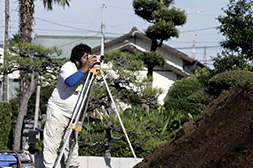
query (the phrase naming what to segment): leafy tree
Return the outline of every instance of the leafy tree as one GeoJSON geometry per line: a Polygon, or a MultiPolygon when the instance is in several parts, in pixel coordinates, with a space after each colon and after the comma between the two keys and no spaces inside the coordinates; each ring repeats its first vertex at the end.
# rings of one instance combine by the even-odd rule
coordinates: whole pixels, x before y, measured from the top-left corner
{"type": "Polygon", "coordinates": [[[22,125],[24,116],[26,113],[28,101],[35,89],[40,76],[42,76],[41,80],[42,82],[45,80],[50,83],[54,84],[54,76],[56,76],[60,66],[63,62],[60,60],[52,60],[52,57],[59,55],[60,51],[56,48],[50,48],[50,49],[42,47],[42,46],[29,43],[25,43],[19,40],[19,36],[15,36],[9,43],[10,47],[9,48],[12,54],[10,54],[5,58],[8,63],[1,71],[7,73],[11,73],[15,71],[22,71],[26,73],[26,75],[21,77],[26,77],[25,82],[26,80],[26,89],[24,93],[20,91],[19,100],[18,114],[15,131],[14,144],[13,149],[17,151],[20,147],[20,141],[22,125]],[[34,57],[31,60],[31,54],[34,57]]]}
{"type": "MultiPolygon", "coordinates": [[[[30,71],[26,71],[22,69],[20,69],[20,97],[19,108],[18,110],[19,112],[16,125],[14,142],[13,149],[16,150],[20,150],[21,131],[23,119],[26,112],[28,101],[35,89],[39,78],[38,74],[39,73],[32,70],[34,69],[30,69],[30,71]]],[[[33,30],[32,28],[34,21],[34,16],[33,18],[34,10],[34,0],[19,0],[19,32],[18,30],[19,38],[20,40],[25,43],[31,43],[32,39],[32,34],[33,30]]],[[[45,7],[47,7],[50,11],[52,8],[52,2],[55,2],[64,6],[69,4],[69,0],[44,0],[43,2],[45,7]]],[[[32,62],[34,55],[30,51],[26,51],[31,55],[27,55],[30,59],[32,62]]]]}
{"type": "MultiPolygon", "coordinates": [[[[133,54],[126,52],[122,52],[118,50],[114,50],[106,54],[104,62],[109,63],[111,71],[105,71],[107,78],[107,82],[109,86],[112,93],[116,99],[127,104],[140,105],[144,104],[151,107],[155,107],[157,103],[157,98],[161,93],[161,89],[149,88],[146,87],[147,78],[140,78],[140,72],[144,67],[144,62],[139,59],[138,54],[133,54]]],[[[93,110],[98,107],[97,105],[108,107],[110,106],[110,98],[108,101],[109,96],[107,95],[107,91],[102,82],[97,82],[94,88],[93,95],[90,102],[95,102],[90,106],[93,110]],[[99,101],[101,103],[96,103],[99,101]]]]}
{"type": "Polygon", "coordinates": [[[152,77],[153,67],[163,65],[165,61],[161,59],[160,55],[153,53],[158,49],[156,48],[162,46],[164,40],[168,40],[172,37],[179,37],[179,31],[175,28],[186,23],[186,18],[185,11],[177,8],[173,6],[174,0],[148,0],[150,1],[144,0],[133,0],[133,6],[136,14],[151,24],[145,32],[148,37],[152,40],[151,48],[150,49],[151,53],[144,53],[141,57],[145,59],[144,61],[148,68],[148,72],[147,76],[151,79],[147,86],[151,86],[152,77]],[[154,62],[155,59],[159,62],[154,62]]]}
{"type": "Polygon", "coordinates": [[[172,0],[148,0],[150,1],[144,0],[134,0],[133,2],[133,6],[136,14],[145,20],[152,24],[148,28],[145,32],[148,37],[152,40],[151,51],[156,51],[157,47],[161,46],[164,40],[170,39],[172,37],[178,37],[179,33],[176,27],[182,25],[186,23],[186,19],[185,10],[181,11],[181,10],[174,7],[173,5],[174,1],[172,0]]]}
{"type": "MultiPolygon", "coordinates": [[[[165,61],[164,57],[159,53],[157,52],[152,51],[150,52],[143,52],[138,54],[138,58],[141,60],[143,60],[144,64],[147,66],[148,70],[147,76],[150,77],[154,76],[153,75],[153,68],[156,66],[160,66],[164,65],[165,61]]],[[[148,86],[152,86],[152,83],[150,82],[148,82],[148,86]]],[[[151,80],[152,82],[152,79],[151,80]]]]}
{"type": "Polygon", "coordinates": [[[222,51],[222,53],[217,55],[217,57],[213,58],[214,63],[213,63],[216,73],[221,73],[226,71],[237,70],[243,70],[241,69],[249,70],[253,70],[252,61],[248,61],[246,60],[244,55],[237,53],[239,54],[229,52],[227,51],[222,51]]]}
{"type": "Polygon", "coordinates": [[[218,72],[222,72],[226,70],[239,69],[249,69],[252,67],[253,51],[253,21],[252,8],[253,2],[250,0],[230,0],[228,5],[228,9],[224,10],[225,15],[217,18],[221,24],[218,28],[221,33],[225,36],[225,40],[221,42],[221,46],[223,47],[225,51],[223,53],[213,60],[215,61],[214,65],[218,72]]]}

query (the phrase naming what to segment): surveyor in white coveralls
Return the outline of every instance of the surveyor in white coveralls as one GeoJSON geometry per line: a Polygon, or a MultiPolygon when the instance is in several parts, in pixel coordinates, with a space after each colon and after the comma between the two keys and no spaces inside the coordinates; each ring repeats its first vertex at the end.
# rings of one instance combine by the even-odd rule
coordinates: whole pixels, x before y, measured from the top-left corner
{"type": "MultiPolygon", "coordinates": [[[[95,55],[88,57],[91,53],[91,49],[88,45],[84,44],[79,44],[73,48],[71,54],[70,61],[66,62],[61,68],[58,78],[57,85],[52,94],[48,102],[47,113],[47,117],[45,126],[44,131],[44,140],[43,159],[43,163],[45,168],[53,168],[55,162],[58,155],[57,154],[60,144],[66,131],[74,109],[74,107],[78,99],[81,89],[82,84],[84,83],[87,76],[89,69],[98,61],[95,55]]],[[[78,143],[75,146],[70,164],[70,168],[78,168],[79,164],[77,160],[78,158],[78,143]]],[[[65,162],[68,155],[68,146],[64,153],[65,162]]]]}

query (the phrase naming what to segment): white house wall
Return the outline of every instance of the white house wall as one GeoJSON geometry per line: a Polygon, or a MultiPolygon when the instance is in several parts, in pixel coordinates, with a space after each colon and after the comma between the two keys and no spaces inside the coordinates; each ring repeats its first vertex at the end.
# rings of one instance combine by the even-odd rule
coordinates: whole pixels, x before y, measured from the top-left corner
{"type": "MultiPolygon", "coordinates": [[[[153,73],[153,80],[152,87],[154,88],[158,88],[162,89],[162,93],[158,98],[158,103],[161,105],[163,105],[169,89],[176,80],[177,79],[177,75],[174,73],[165,69],[166,68],[159,67],[155,67],[153,73]]],[[[142,70],[144,71],[140,71],[140,76],[143,78],[147,76],[147,70],[142,70]]]]}
{"type": "Polygon", "coordinates": [[[155,67],[154,69],[153,76],[153,88],[161,88],[163,92],[159,97],[158,100],[159,104],[163,105],[169,89],[177,79],[177,75],[173,72],[170,71],[170,72],[163,68],[159,67],[155,67]]]}

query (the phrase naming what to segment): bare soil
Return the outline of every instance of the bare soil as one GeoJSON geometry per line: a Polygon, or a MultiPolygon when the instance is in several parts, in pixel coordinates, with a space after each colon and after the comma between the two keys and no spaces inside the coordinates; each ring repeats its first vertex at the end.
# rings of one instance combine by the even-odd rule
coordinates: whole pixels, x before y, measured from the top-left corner
{"type": "Polygon", "coordinates": [[[174,139],[157,148],[141,162],[133,167],[136,168],[253,168],[253,91],[249,85],[242,89],[238,88],[231,88],[227,91],[223,91],[219,97],[212,102],[204,112],[190,122],[185,123],[181,129],[177,133],[174,139]]]}

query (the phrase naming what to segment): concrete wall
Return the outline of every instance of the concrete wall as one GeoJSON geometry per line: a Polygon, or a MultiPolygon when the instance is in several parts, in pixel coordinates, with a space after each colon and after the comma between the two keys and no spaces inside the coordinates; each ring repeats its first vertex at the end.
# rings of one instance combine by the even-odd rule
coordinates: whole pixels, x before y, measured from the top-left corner
{"type": "MultiPolygon", "coordinates": [[[[118,158],[114,157],[110,158],[99,157],[91,156],[80,156],[79,159],[80,164],[79,168],[131,168],[137,164],[138,163],[142,161],[142,158],[137,158],[135,161],[135,158],[118,158]]],[[[37,168],[43,168],[42,163],[42,156],[40,155],[36,155],[34,159],[35,159],[35,162],[34,167],[37,168]]]]}

